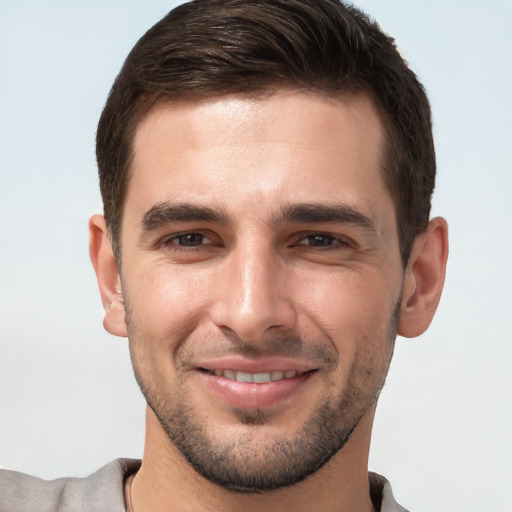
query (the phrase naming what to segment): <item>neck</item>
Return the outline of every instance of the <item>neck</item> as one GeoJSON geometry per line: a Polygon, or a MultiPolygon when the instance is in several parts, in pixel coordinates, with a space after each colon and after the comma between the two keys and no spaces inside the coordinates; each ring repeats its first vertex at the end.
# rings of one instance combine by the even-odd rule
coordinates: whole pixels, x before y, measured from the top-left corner
{"type": "Polygon", "coordinates": [[[264,510],[270,510],[277,512],[293,510],[299,512],[303,511],[320,510],[324,512],[373,512],[374,508],[370,499],[367,464],[374,408],[364,416],[343,449],[314,474],[297,484],[292,486],[259,494],[250,494],[228,491],[208,481],[196,472],[169,440],[153,412],[148,407],[146,423],[146,441],[142,465],[132,482],[131,493],[133,512],[162,512],[171,510],[177,512],[211,512],[221,510],[228,512],[242,510],[249,512],[264,510]]]}

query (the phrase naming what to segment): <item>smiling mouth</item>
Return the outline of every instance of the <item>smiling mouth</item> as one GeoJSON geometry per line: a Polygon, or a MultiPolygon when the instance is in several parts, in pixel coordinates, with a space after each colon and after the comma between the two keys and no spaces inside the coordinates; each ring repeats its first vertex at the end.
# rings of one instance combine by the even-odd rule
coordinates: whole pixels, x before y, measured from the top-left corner
{"type": "Polygon", "coordinates": [[[201,369],[205,372],[211,375],[224,378],[242,383],[266,383],[280,381],[286,379],[291,379],[297,377],[316,371],[317,370],[312,370],[304,372],[294,371],[296,370],[277,371],[252,373],[226,369],[227,370],[217,369],[213,370],[201,369]]]}
{"type": "Polygon", "coordinates": [[[294,366],[288,361],[279,368],[277,361],[268,361],[266,366],[261,360],[256,365],[241,361],[239,367],[236,361],[218,361],[207,368],[201,365],[195,367],[203,377],[205,385],[213,395],[223,403],[238,409],[260,409],[283,403],[299,393],[310,379],[320,368],[294,366]]]}

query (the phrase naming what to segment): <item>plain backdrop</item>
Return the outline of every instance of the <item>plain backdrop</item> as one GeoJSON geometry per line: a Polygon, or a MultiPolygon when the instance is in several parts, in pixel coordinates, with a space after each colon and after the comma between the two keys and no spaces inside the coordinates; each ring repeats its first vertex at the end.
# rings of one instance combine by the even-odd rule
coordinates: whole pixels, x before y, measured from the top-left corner
{"type": "MultiPolygon", "coordinates": [[[[132,375],[126,340],[111,337],[103,331],[101,304],[87,250],[87,219],[101,209],[94,154],[96,124],[115,74],[138,37],[178,2],[155,0],[0,0],[0,465],[46,478],[87,475],[114,457],[141,457],[143,445],[144,403],[132,375]]],[[[432,103],[439,173],[433,213],[447,217],[451,231],[451,250],[446,287],[437,316],[428,332],[416,340],[398,339],[394,361],[379,405],[369,467],[389,477],[399,502],[414,511],[487,512],[512,511],[512,160],[511,156],[512,2],[508,0],[413,1],[409,0],[361,0],[354,3],[371,13],[396,39],[400,49],[426,87],[432,103]]]]}

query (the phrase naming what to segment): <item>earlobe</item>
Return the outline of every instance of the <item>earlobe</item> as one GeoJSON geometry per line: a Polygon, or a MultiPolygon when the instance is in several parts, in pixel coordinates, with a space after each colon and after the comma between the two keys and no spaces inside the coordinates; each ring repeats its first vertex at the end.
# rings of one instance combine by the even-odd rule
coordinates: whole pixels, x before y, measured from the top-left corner
{"type": "Polygon", "coordinates": [[[90,256],[97,278],[98,284],[105,313],[103,326],[108,332],[114,335],[123,337],[127,336],[125,307],[124,303],[120,276],[118,266],[109,241],[105,221],[103,215],[94,215],[89,222],[89,248],[90,256]]]}
{"type": "Polygon", "coordinates": [[[448,252],[448,227],[446,221],[439,217],[431,220],[425,232],[421,234],[416,238],[406,270],[400,320],[398,327],[398,334],[407,337],[416,337],[423,333],[429,326],[436,311],[441,295],[444,283],[448,252]]]}

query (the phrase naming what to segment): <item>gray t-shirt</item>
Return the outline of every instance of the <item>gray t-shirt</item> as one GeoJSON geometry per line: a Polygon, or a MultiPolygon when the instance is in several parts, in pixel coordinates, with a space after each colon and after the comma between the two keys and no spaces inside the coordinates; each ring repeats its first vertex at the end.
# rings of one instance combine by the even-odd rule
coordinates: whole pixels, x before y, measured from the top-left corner
{"type": "MultiPolygon", "coordinates": [[[[127,477],[137,471],[140,466],[140,461],[131,459],[117,459],[85,478],[64,478],[48,481],[14,471],[0,470],[0,512],[127,512],[124,497],[124,483],[127,477]]],[[[369,476],[371,497],[377,510],[381,512],[408,512],[404,508],[397,504],[393,496],[389,482],[383,477],[371,472],[369,476]]]]}

